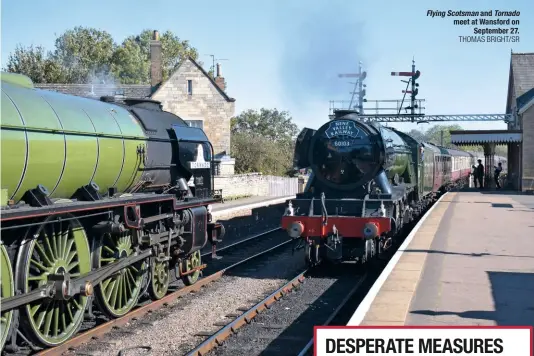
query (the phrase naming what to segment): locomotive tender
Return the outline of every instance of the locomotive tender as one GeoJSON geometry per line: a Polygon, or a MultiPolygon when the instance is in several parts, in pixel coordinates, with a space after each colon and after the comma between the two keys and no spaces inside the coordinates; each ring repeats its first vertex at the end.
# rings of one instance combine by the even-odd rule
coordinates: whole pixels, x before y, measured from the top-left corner
{"type": "Polygon", "coordinates": [[[1,262],[1,349],[11,335],[11,345],[15,345],[18,334],[35,345],[48,347],[63,343],[77,332],[88,308],[90,314],[93,298],[100,310],[112,318],[125,315],[136,305],[140,296],[147,290],[153,299],[160,299],[167,293],[172,272],[186,284],[194,284],[205,266],[201,263],[200,250],[209,241],[213,244],[224,236],[224,227],[211,221],[211,206],[213,202],[213,148],[202,129],[190,127],[178,117],[164,110],[158,101],[125,98],[124,103],[114,102],[114,98],[104,97],[99,100],[66,95],[50,91],[35,89],[30,79],[18,74],[2,73],[1,82],[1,262]]]}
{"type": "Polygon", "coordinates": [[[290,202],[281,224],[292,238],[301,240],[305,247],[307,264],[314,266],[324,261],[336,262],[351,261],[366,263],[390,247],[400,232],[418,217],[443,193],[455,185],[467,183],[475,158],[471,153],[440,147],[424,142],[420,142],[407,134],[378,124],[359,121],[357,112],[349,110],[336,110],[334,119],[316,130],[305,128],[298,136],[295,148],[294,161],[296,168],[311,168],[312,172],[305,190],[290,202]]]}

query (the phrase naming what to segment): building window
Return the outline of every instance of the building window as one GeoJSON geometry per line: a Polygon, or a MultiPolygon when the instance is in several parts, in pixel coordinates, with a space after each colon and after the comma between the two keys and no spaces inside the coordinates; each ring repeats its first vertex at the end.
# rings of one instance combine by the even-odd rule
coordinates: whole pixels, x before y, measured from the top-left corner
{"type": "Polygon", "coordinates": [[[193,80],[187,80],[187,87],[188,95],[192,96],[191,95],[193,94],[192,81],[193,80]]]}
{"type": "Polygon", "coordinates": [[[203,129],[203,120],[185,120],[185,121],[190,127],[194,127],[198,128],[203,129]]]}

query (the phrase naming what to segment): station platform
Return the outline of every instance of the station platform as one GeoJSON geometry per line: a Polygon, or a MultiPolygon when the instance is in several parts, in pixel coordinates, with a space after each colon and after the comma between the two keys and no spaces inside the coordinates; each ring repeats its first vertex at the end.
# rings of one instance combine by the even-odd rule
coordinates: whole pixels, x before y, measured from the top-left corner
{"type": "Polygon", "coordinates": [[[296,198],[293,196],[275,197],[271,196],[252,196],[254,197],[243,198],[225,202],[221,203],[213,204],[212,209],[212,214],[215,215],[231,214],[233,212],[241,210],[257,208],[275,204],[279,204],[283,203],[287,200],[296,198]]]}
{"type": "Polygon", "coordinates": [[[426,326],[485,325],[511,326],[534,325],[534,196],[509,194],[498,192],[449,192],[439,200],[413,230],[388,264],[352,317],[348,325],[379,325],[383,326],[410,325],[426,326]]]}

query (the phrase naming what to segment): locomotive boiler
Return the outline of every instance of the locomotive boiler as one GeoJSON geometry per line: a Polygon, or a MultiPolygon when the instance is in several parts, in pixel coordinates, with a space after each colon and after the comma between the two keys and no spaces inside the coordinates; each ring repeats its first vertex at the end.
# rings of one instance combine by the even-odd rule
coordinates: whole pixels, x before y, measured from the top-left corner
{"type": "Polygon", "coordinates": [[[1,73],[1,228],[2,306],[1,347],[9,338],[11,347],[16,347],[19,331],[27,341],[40,346],[55,346],[67,340],[80,328],[86,309],[91,310],[93,300],[102,312],[113,318],[125,315],[136,305],[140,296],[147,290],[153,299],[159,299],[166,295],[173,274],[187,284],[195,283],[205,265],[201,264],[200,251],[208,242],[215,242],[223,237],[223,225],[211,221],[211,206],[213,202],[213,148],[202,129],[190,127],[179,117],[163,110],[159,102],[141,99],[127,99],[118,103],[111,97],[104,97],[99,100],[72,96],[34,88],[31,80],[21,74],[1,73]]]}
{"type": "Polygon", "coordinates": [[[312,172],[305,190],[289,203],[286,215],[282,216],[282,226],[292,238],[300,239],[306,250],[306,261],[314,267],[324,260],[338,262],[350,260],[366,263],[393,245],[404,228],[408,227],[439,195],[450,188],[452,181],[450,171],[454,165],[461,172],[455,179],[463,182],[468,174],[466,170],[471,160],[463,159],[469,154],[457,150],[458,164],[452,165],[453,158],[446,149],[417,140],[402,132],[376,124],[361,121],[357,112],[349,110],[336,110],[334,119],[324,124],[317,130],[305,128],[298,136],[295,148],[294,161],[295,168],[311,168],[312,172]]]}

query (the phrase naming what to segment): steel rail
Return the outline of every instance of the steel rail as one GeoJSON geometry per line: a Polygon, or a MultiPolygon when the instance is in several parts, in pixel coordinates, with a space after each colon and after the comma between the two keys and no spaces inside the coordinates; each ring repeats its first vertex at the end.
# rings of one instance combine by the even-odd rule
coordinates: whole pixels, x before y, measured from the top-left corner
{"type": "MultiPolygon", "coordinates": [[[[226,246],[224,246],[221,248],[217,248],[216,252],[219,252],[227,249],[241,244],[246,242],[268,234],[282,229],[279,226],[278,228],[274,228],[260,233],[255,234],[247,238],[238,241],[226,246]]],[[[203,254],[202,253],[201,257],[207,256],[211,256],[212,252],[207,252],[203,254]]]]}
{"type": "Polygon", "coordinates": [[[259,314],[265,310],[270,308],[271,305],[280,299],[286,294],[304,281],[307,270],[304,270],[291,280],[279,288],[277,290],[247,311],[219,330],[192,350],[187,353],[187,356],[201,356],[205,355],[215,348],[244,325],[249,323],[259,314]]]}
{"type": "MultiPolygon", "coordinates": [[[[132,320],[136,320],[147,314],[167,306],[176,299],[193,292],[197,292],[203,287],[213,282],[222,278],[226,272],[238,266],[276,250],[294,241],[288,240],[233,264],[201,279],[193,285],[182,288],[165,296],[161,299],[157,300],[133,310],[126,315],[116,319],[112,319],[94,328],[88,330],[68,340],[61,345],[40,351],[37,355],[50,355],[54,356],[59,355],[85,343],[92,339],[96,339],[112,330],[128,323],[132,320]]],[[[269,234],[280,229],[280,228],[270,230],[266,231],[224,247],[219,250],[220,251],[269,234]]],[[[208,255],[212,253],[207,253],[203,255],[208,255]]]]}
{"type": "MultiPolygon", "coordinates": [[[[335,317],[339,314],[341,310],[348,302],[356,292],[360,288],[362,283],[367,279],[368,276],[366,272],[362,277],[356,284],[349,292],[335,310],[331,314],[328,319],[324,322],[322,326],[326,326],[330,324],[335,317]]],[[[311,339],[301,351],[297,356],[305,356],[313,345],[314,343],[314,338],[312,337],[311,339]]]]}

